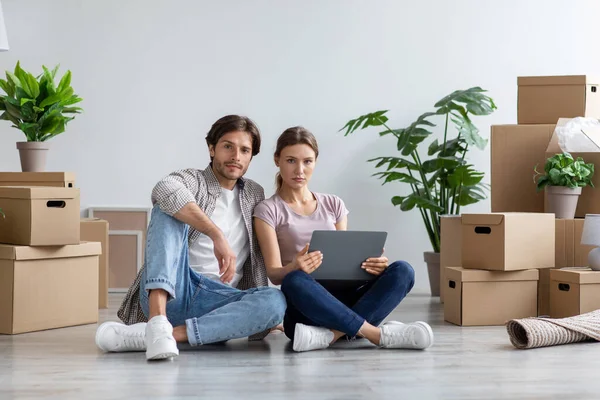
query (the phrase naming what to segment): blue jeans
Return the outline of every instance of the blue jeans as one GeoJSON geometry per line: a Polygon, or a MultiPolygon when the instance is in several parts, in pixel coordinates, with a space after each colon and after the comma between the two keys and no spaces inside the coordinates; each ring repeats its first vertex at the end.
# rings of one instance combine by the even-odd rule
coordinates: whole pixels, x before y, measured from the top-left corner
{"type": "Polygon", "coordinates": [[[309,275],[302,271],[295,271],[290,273],[284,278],[281,289],[287,299],[287,308],[284,319],[284,328],[286,336],[292,340],[296,323],[324,327],[345,333],[349,337],[354,338],[365,321],[376,327],[393,311],[414,286],[414,270],[408,263],[401,261],[395,261],[379,276],[370,282],[318,282],[309,275]]]}
{"type": "Polygon", "coordinates": [[[147,235],[145,269],[141,279],[140,300],[143,312],[149,316],[148,298],[150,289],[162,289],[169,293],[166,310],[168,319],[173,326],[185,325],[189,343],[194,346],[250,336],[275,326],[282,321],[286,307],[285,299],[280,290],[267,287],[253,288],[243,291],[205,277],[197,273],[189,266],[188,249],[188,225],[165,213],[156,206],[153,209],[147,235]]]}

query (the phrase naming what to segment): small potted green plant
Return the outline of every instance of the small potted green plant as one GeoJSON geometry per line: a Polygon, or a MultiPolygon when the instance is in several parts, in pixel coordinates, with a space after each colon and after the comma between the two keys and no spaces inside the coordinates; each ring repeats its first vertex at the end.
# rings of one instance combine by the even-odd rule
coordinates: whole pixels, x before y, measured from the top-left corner
{"type": "Polygon", "coordinates": [[[594,164],[590,163],[585,163],[582,157],[574,158],[568,151],[554,155],[546,160],[544,168],[545,175],[537,171],[537,164],[534,168],[534,183],[537,177],[537,191],[545,190],[547,195],[546,212],[555,214],[556,218],[566,219],[570,219],[574,218],[579,198],[582,192],[582,188],[586,186],[594,187],[592,180],[594,173],[594,164]]]}
{"type": "Polygon", "coordinates": [[[83,100],[75,94],[71,84],[71,72],[67,71],[56,86],[55,81],[58,65],[51,71],[43,65],[43,72],[37,77],[21,68],[20,63],[17,62],[14,72],[6,71],[6,80],[0,78],[0,87],[6,94],[0,96],[0,111],[4,112],[0,115],[0,119],[10,121],[13,127],[23,132],[27,141],[17,142],[23,172],[45,171],[46,155],[49,149],[48,140],[65,131],[68,122],[74,119],[74,114],[80,113],[82,109],[73,105],[83,100]]]}

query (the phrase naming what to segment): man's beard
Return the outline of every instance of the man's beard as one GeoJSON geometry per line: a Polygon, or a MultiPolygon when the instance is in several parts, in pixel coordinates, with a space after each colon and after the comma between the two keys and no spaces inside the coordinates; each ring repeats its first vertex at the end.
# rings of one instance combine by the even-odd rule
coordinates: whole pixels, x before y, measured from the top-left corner
{"type": "Polygon", "coordinates": [[[231,180],[236,180],[244,174],[245,172],[240,164],[236,163],[223,163],[215,162],[215,168],[220,175],[225,178],[231,180]],[[232,164],[237,166],[242,169],[237,169],[232,171],[228,171],[228,164],[232,164]]]}

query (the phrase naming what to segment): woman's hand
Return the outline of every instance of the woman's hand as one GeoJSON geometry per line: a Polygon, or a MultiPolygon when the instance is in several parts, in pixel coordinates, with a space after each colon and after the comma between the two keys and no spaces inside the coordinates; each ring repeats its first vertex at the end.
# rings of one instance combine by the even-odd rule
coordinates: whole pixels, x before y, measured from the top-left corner
{"type": "Polygon", "coordinates": [[[309,244],[307,244],[301,251],[297,253],[292,262],[292,266],[294,270],[301,270],[308,274],[312,273],[315,270],[321,265],[323,258],[323,254],[319,251],[315,251],[308,254],[309,244]]]}
{"type": "Polygon", "coordinates": [[[388,266],[388,262],[389,262],[388,258],[382,255],[381,257],[371,258],[367,259],[360,267],[365,270],[369,273],[377,276],[382,274],[388,266]]]}

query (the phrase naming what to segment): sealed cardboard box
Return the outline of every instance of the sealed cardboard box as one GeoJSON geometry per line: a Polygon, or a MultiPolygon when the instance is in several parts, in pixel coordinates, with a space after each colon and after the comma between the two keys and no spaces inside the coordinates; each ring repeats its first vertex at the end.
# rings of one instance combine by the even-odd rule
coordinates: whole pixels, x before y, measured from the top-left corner
{"type": "Polygon", "coordinates": [[[598,90],[600,79],[586,75],[573,75],[571,76],[540,76],[518,77],[518,105],[517,116],[518,124],[543,124],[554,123],[560,118],[591,117],[600,119],[600,94],[598,90]]]}
{"type": "Polygon", "coordinates": [[[75,174],[71,172],[0,172],[0,186],[38,186],[61,187],[75,187],[75,174]]]}
{"type": "Polygon", "coordinates": [[[80,243],[80,198],[79,189],[75,188],[43,187],[0,187],[0,207],[6,216],[0,219],[0,243],[19,245],[28,245],[35,246],[76,244],[80,243]]]}
{"type": "Polygon", "coordinates": [[[444,306],[444,316],[445,320],[456,325],[467,326],[502,325],[511,319],[537,316],[537,294],[539,273],[537,269],[505,272],[496,271],[470,270],[458,267],[448,267],[446,271],[446,283],[447,289],[444,306]]]}
{"type": "Polygon", "coordinates": [[[543,171],[546,158],[546,150],[556,125],[556,120],[553,124],[539,125],[495,125],[491,127],[491,138],[490,142],[491,158],[490,172],[491,176],[491,212],[544,212],[544,192],[537,192],[536,185],[533,179],[534,167],[538,164],[538,171],[543,171]]]}
{"type": "Polygon", "coordinates": [[[572,270],[551,270],[550,275],[550,316],[554,318],[563,318],[578,315],[600,309],[600,271],[594,271],[587,269],[574,269],[572,270]]]}
{"type": "Polygon", "coordinates": [[[497,271],[508,271],[547,268],[555,268],[555,231],[556,223],[554,214],[538,213],[504,213],[470,214],[463,213],[462,218],[462,267],[469,269],[479,269],[497,271]]]}
{"type": "Polygon", "coordinates": [[[440,219],[440,300],[442,304],[444,302],[446,286],[445,284],[446,276],[445,268],[451,266],[460,267],[462,263],[462,232],[461,215],[442,215],[440,219]]]}
{"type": "Polygon", "coordinates": [[[81,241],[97,242],[101,242],[102,252],[99,258],[99,308],[108,308],[108,290],[109,268],[108,264],[109,244],[109,225],[107,221],[97,218],[82,218],[80,222],[80,232],[81,241]]]}
{"type": "MultiPolygon", "coordinates": [[[[600,127],[581,127],[576,134],[572,132],[569,135],[569,144],[567,144],[563,137],[563,147],[561,147],[561,138],[558,132],[559,128],[566,129],[567,124],[575,122],[571,120],[562,118],[557,123],[556,128],[546,149],[546,158],[549,158],[556,154],[561,153],[565,150],[569,152],[574,158],[581,157],[587,163],[591,163],[595,165],[595,171],[592,181],[595,187],[587,186],[583,188],[578,200],[575,216],[577,218],[584,218],[586,214],[600,214],[600,173],[598,169],[600,166],[600,127]]],[[[547,202],[545,202],[545,212],[547,209],[547,202]]]]}
{"type": "Polygon", "coordinates": [[[0,334],[15,334],[98,322],[98,267],[101,244],[96,242],[89,242],[75,245],[34,247],[26,246],[15,246],[0,244],[0,334]]]}

